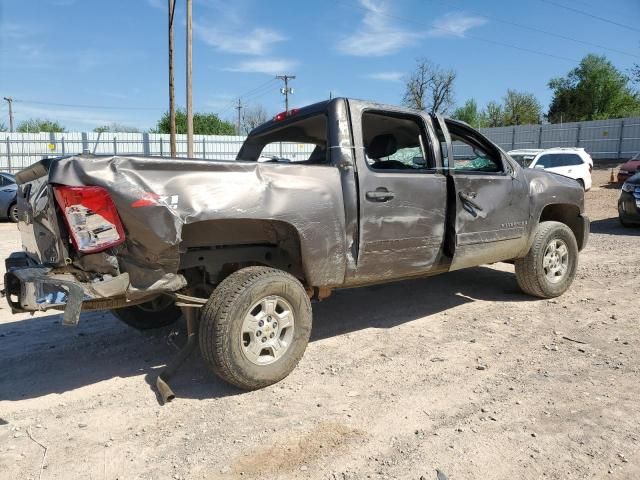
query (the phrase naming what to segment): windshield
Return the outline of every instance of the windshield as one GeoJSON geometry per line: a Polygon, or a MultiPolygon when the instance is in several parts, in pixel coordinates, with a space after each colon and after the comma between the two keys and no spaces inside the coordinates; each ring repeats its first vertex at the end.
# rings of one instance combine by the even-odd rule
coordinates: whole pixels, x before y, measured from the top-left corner
{"type": "Polygon", "coordinates": [[[521,166],[525,168],[530,166],[531,162],[532,162],[536,155],[532,154],[511,154],[510,156],[521,166]]]}

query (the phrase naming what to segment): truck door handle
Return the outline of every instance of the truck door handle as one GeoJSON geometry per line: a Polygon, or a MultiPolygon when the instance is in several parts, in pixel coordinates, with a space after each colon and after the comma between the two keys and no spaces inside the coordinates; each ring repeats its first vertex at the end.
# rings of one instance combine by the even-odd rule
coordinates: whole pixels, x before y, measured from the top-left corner
{"type": "Polygon", "coordinates": [[[366,192],[366,198],[371,201],[380,202],[385,202],[393,198],[394,198],[394,193],[390,191],[383,187],[379,187],[374,191],[370,191],[366,192]]]}
{"type": "Polygon", "coordinates": [[[476,196],[475,192],[464,193],[466,192],[459,192],[459,196],[464,203],[476,210],[481,211],[483,210],[481,206],[477,203],[474,200],[476,196]]]}

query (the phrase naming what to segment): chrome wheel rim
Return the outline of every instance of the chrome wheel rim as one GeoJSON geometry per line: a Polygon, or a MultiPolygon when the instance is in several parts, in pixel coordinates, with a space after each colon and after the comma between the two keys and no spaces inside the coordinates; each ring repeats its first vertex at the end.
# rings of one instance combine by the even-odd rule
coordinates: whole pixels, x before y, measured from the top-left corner
{"type": "Polygon", "coordinates": [[[250,362],[257,365],[267,365],[276,361],[283,356],[290,347],[293,340],[295,321],[292,307],[283,297],[272,295],[264,298],[254,304],[248,311],[245,316],[240,334],[240,342],[243,353],[250,362]]]}
{"type": "Polygon", "coordinates": [[[18,213],[18,209],[16,205],[15,205],[11,207],[10,214],[11,217],[14,222],[18,222],[19,218],[18,213]]]}
{"type": "Polygon", "coordinates": [[[546,247],[543,259],[543,267],[545,276],[550,283],[557,283],[561,281],[567,273],[569,264],[569,251],[565,242],[560,239],[552,239],[546,247]]]}

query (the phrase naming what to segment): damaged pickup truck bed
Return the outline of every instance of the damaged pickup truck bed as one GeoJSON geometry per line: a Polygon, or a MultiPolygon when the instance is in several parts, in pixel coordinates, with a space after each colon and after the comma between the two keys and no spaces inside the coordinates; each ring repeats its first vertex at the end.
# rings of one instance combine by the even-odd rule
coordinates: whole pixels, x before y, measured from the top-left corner
{"type": "Polygon", "coordinates": [[[64,309],[64,323],[77,324],[81,309],[111,309],[124,321],[139,328],[150,328],[174,322],[184,310],[194,341],[197,334],[202,355],[217,375],[245,389],[259,388],[281,380],[296,366],[306,348],[311,328],[311,299],[323,299],[334,289],[426,276],[498,261],[514,261],[517,282],[527,294],[548,298],[563,294],[575,276],[579,252],[587,242],[589,222],[583,211],[583,189],[572,179],[541,171],[523,169],[498,147],[464,123],[401,108],[348,99],[336,99],[280,114],[249,134],[235,161],[83,155],[43,160],[17,174],[19,222],[24,251],[12,254],[6,261],[5,293],[13,312],[64,309]],[[294,153],[265,157],[265,152],[283,150],[294,153]]]}

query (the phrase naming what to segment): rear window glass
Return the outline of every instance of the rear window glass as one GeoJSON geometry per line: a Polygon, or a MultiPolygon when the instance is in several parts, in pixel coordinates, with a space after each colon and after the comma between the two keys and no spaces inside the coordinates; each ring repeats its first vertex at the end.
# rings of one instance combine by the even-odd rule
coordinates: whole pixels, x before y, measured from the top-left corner
{"type": "Polygon", "coordinates": [[[327,118],[325,114],[316,114],[282,126],[276,124],[265,132],[248,137],[238,155],[236,160],[266,162],[320,164],[329,164],[327,125],[327,118]]]}
{"type": "Polygon", "coordinates": [[[557,153],[555,154],[546,154],[540,157],[536,163],[538,165],[548,168],[574,166],[584,164],[580,156],[576,154],[571,154],[557,153]]]}

